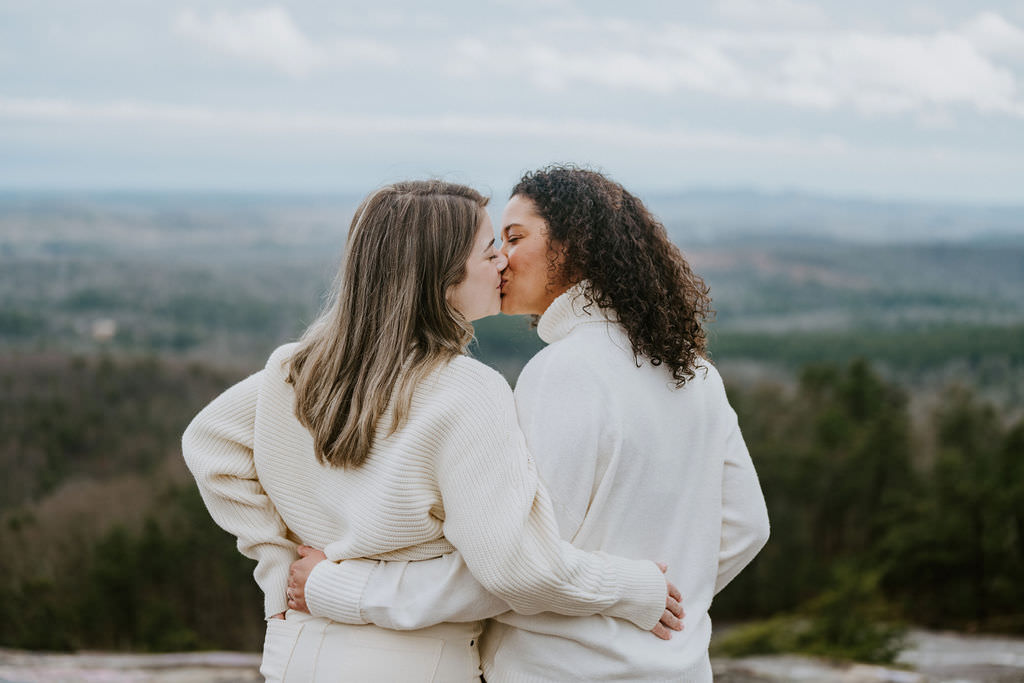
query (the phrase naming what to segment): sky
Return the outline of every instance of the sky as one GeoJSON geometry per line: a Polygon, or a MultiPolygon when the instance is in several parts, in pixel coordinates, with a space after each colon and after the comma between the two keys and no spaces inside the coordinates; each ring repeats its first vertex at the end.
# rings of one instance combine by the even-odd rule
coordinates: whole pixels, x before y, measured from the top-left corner
{"type": "Polygon", "coordinates": [[[312,0],[284,3],[159,0],[0,0],[0,190],[166,190],[256,192],[364,192],[392,180],[432,176],[466,183],[503,198],[522,172],[552,163],[573,162],[601,169],[636,191],[731,189],[970,203],[1024,204],[1024,0],[836,1],[773,0],[635,1],[367,2],[312,0]]]}

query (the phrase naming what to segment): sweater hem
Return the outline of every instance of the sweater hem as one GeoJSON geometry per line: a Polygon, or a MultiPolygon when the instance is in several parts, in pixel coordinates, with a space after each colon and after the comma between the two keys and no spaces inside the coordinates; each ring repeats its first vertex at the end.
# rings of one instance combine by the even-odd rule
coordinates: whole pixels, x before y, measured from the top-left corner
{"type": "Polygon", "coordinates": [[[552,677],[519,671],[498,671],[488,667],[484,667],[484,673],[487,683],[565,683],[590,681],[594,682],[605,681],[632,681],[636,683],[712,683],[713,677],[709,656],[676,674],[666,676],[660,675],[648,676],[638,674],[625,678],[618,676],[580,678],[576,677],[567,677],[564,672],[553,673],[552,677]]]}

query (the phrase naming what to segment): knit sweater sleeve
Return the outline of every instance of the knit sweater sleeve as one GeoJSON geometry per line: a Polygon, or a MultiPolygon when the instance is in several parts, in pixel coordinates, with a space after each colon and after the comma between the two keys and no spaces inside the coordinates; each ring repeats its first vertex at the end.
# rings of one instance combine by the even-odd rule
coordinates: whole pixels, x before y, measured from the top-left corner
{"type": "Polygon", "coordinates": [[[726,443],[722,482],[722,525],[715,593],[721,591],[756,555],[767,542],[769,534],[769,523],[766,505],[755,469],[739,428],[735,412],[728,404],[722,388],[721,399],[729,419],[730,430],[726,443]]]}
{"type": "Polygon", "coordinates": [[[269,617],[287,610],[286,590],[290,563],[296,559],[295,543],[288,539],[286,527],[257,478],[253,456],[254,428],[257,398],[262,375],[261,371],[231,387],[213,401],[194,418],[183,435],[182,448],[184,458],[196,481],[205,504],[216,523],[237,538],[237,547],[242,554],[257,561],[254,576],[265,597],[265,615],[269,617]]]}
{"type": "Polygon", "coordinates": [[[528,614],[550,611],[568,615],[602,614],[626,619],[646,630],[653,628],[664,610],[666,593],[664,576],[653,562],[582,551],[560,539],[550,497],[539,483],[537,471],[517,422],[512,392],[506,381],[495,371],[478,364],[482,368],[470,377],[462,378],[459,399],[449,407],[452,417],[437,453],[436,476],[444,503],[444,534],[460,551],[471,572],[484,588],[504,599],[517,613],[528,614]]]}
{"type": "Polygon", "coordinates": [[[418,561],[380,561],[359,559],[340,562],[322,561],[314,567],[305,584],[305,600],[311,614],[346,623],[356,624],[369,623],[396,630],[419,629],[445,622],[466,622],[483,620],[508,611],[510,606],[499,597],[487,591],[473,576],[459,552],[455,551],[434,559],[418,561]]]}

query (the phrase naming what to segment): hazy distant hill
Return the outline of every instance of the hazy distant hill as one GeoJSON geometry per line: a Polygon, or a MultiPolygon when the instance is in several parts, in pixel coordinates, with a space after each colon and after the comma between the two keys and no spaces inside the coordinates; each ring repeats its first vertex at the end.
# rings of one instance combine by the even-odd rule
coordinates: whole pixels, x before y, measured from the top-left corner
{"type": "MultiPolygon", "coordinates": [[[[1024,320],[1024,212],[1020,208],[871,203],[793,195],[767,195],[745,192],[693,192],[649,198],[694,267],[709,283],[717,314],[711,350],[723,364],[742,359],[792,368],[794,364],[868,352],[879,362],[900,359],[923,338],[940,348],[914,367],[932,367],[969,358],[972,367],[986,363],[985,376],[1004,377],[1008,387],[1024,370],[1005,371],[1020,364],[1010,348],[993,360],[993,346],[1012,344],[1024,320]],[[860,338],[885,339],[887,343],[864,346],[860,338]]],[[[256,362],[278,343],[295,337],[313,318],[334,274],[357,196],[297,196],[154,194],[0,195],[0,350],[93,352],[100,349],[181,354],[217,362],[256,362]]],[[[480,356],[513,376],[538,343],[522,322],[496,319],[480,324],[480,356]]],[[[501,202],[496,200],[491,214],[500,215],[501,202]]]]}
{"type": "MultiPolygon", "coordinates": [[[[223,241],[227,231],[243,245],[278,243],[312,246],[335,245],[344,234],[361,194],[305,195],[150,193],[0,193],[0,249],[37,242],[44,237],[35,230],[44,223],[46,239],[71,242],[112,240],[137,246],[198,245],[223,241]]],[[[674,193],[638,193],[661,219],[679,244],[731,241],[752,236],[773,239],[796,237],[858,242],[991,241],[1024,242],[1024,205],[976,205],[838,198],[797,193],[772,194],[745,190],[721,191],[691,190],[674,193]]],[[[496,194],[489,209],[496,225],[506,197],[496,194]]]]}
{"type": "Polygon", "coordinates": [[[834,198],[797,193],[770,194],[751,191],[695,191],[642,195],[656,215],[660,216],[676,240],[682,244],[694,241],[713,242],[747,236],[772,237],[812,237],[861,242],[1004,240],[1024,241],[1024,206],[996,206],[834,198]]]}
{"type": "Polygon", "coordinates": [[[14,256],[146,254],[195,258],[214,255],[220,258],[263,254],[278,257],[300,253],[319,253],[332,257],[341,253],[345,233],[359,198],[354,196],[325,196],[158,193],[59,194],[0,193],[0,255],[14,256]]]}

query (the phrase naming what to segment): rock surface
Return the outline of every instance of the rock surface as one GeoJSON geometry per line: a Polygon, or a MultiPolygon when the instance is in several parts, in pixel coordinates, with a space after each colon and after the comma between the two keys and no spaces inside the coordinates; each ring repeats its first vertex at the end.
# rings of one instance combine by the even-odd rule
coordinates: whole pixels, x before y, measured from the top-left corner
{"type": "MultiPolygon", "coordinates": [[[[766,656],[713,660],[716,683],[776,683],[783,682],[852,683],[1007,683],[1024,681],[1024,639],[913,631],[908,640],[909,647],[900,655],[898,664],[906,668],[886,667],[833,662],[821,659],[791,655],[766,656]]],[[[121,683],[256,683],[263,680],[258,674],[259,654],[224,652],[180,653],[155,655],[99,653],[55,654],[0,649],[0,683],[69,683],[88,682],[121,683]]]]}
{"type": "Polygon", "coordinates": [[[909,634],[908,648],[899,655],[898,662],[926,674],[928,681],[980,681],[986,683],[1021,683],[1024,679],[1024,639],[996,636],[914,630],[909,634]]]}
{"type": "Polygon", "coordinates": [[[257,683],[264,681],[258,672],[260,654],[227,652],[177,653],[152,655],[109,653],[87,653],[65,654],[28,652],[0,649],[0,683],[76,683],[80,682],[125,683],[257,683]]]}

